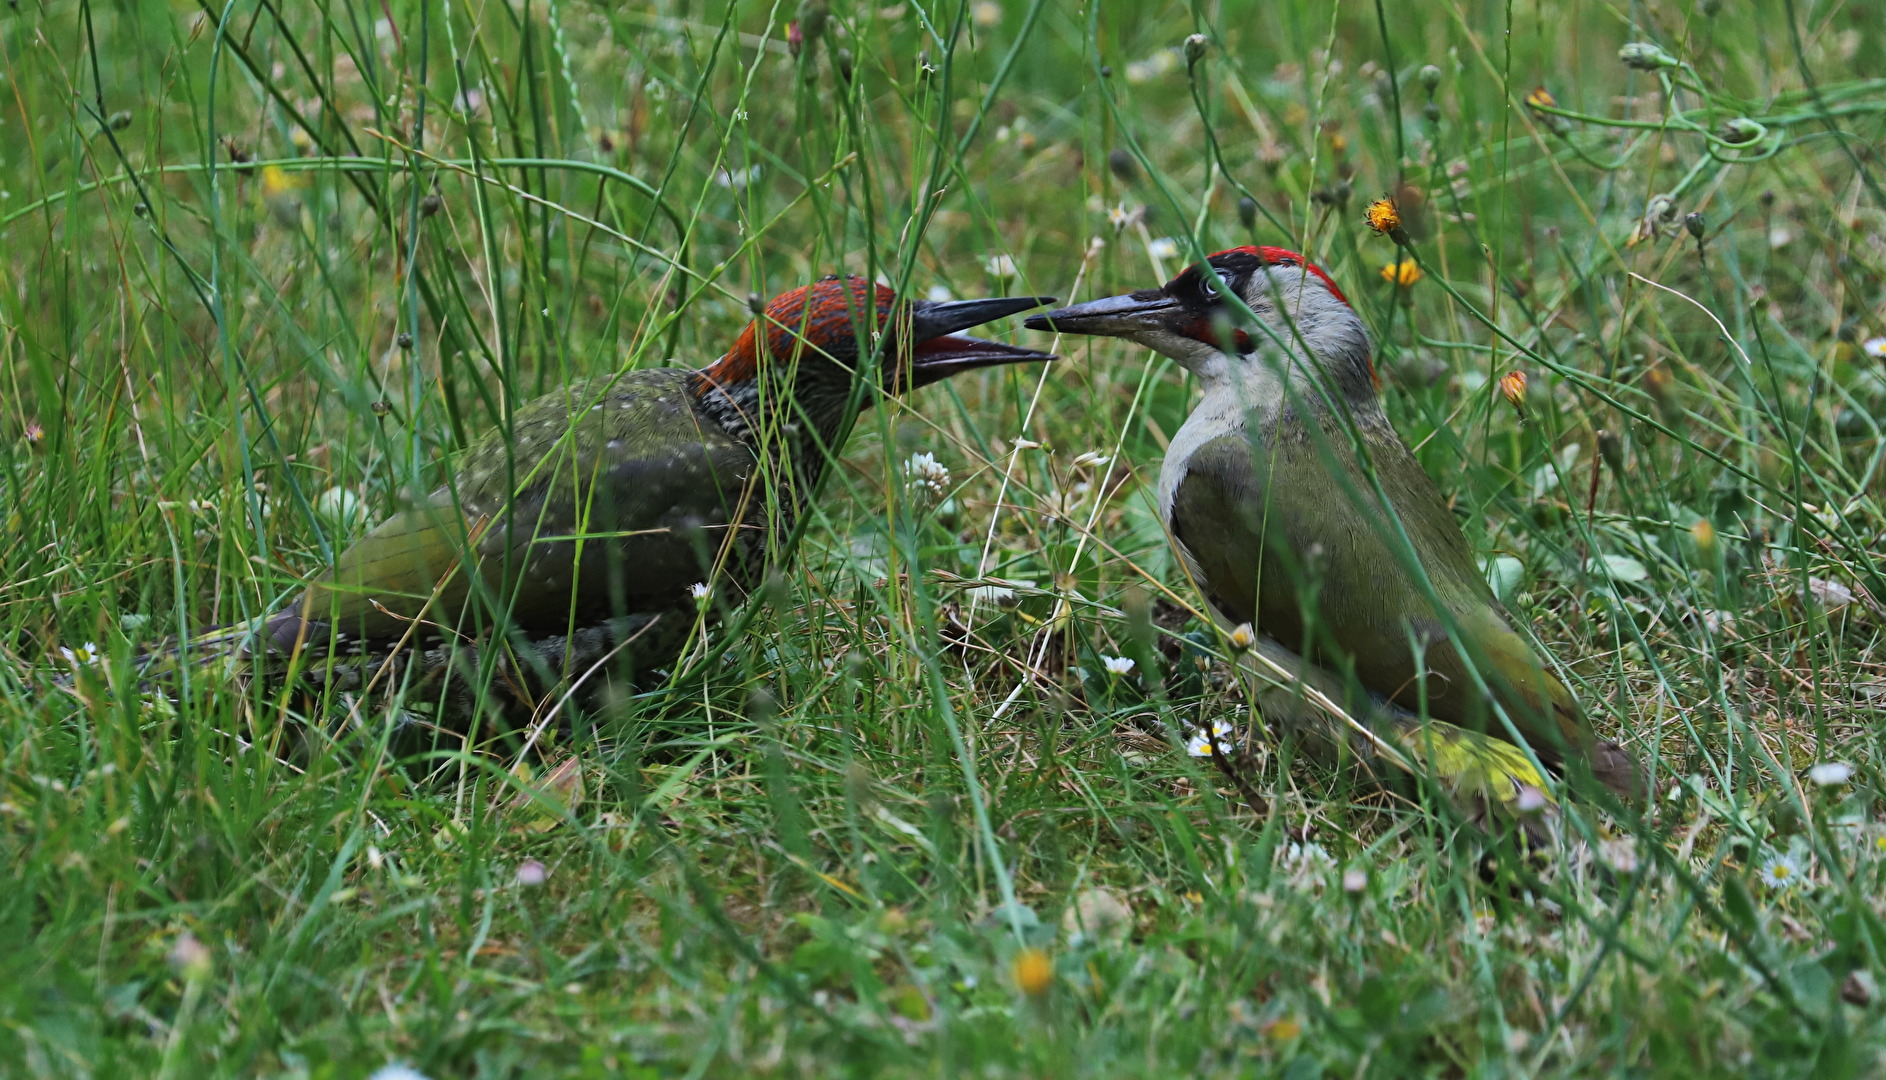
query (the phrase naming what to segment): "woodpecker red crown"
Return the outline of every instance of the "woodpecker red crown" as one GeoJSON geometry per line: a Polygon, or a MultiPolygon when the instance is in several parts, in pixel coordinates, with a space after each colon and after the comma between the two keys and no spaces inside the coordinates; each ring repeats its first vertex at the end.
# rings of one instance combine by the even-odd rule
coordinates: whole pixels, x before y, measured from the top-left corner
{"type": "Polygon", "coordinates": [[[1211,258],[1229,254],[1239,253],[1251,255],[1266,265],[1299,266],[1322,281],[1332,295],[1345,304],[1349,303],[1345,295],[1324,270],[1310,262],[1297,252],[1274,246],[1245,245],[1213,253],[1211,258]]]}
{"type": "Polygon", "coordinates": [[[897,296],[888,286],[871,283],[858,276],[834,277],[778,294],[767,304],[762,314],[747,325],[726,354],[707,369],[703,389],[712,385],[725,386],[749,381],[757,376],[761,357],[760,327],[764,326],[766,356],[769,363],[794,360],[801,345],[808,345],[840,358],[855,355],[858,335],[854,321],[871,315],[874,328],[882,327],[892,311],[897,296]]]}

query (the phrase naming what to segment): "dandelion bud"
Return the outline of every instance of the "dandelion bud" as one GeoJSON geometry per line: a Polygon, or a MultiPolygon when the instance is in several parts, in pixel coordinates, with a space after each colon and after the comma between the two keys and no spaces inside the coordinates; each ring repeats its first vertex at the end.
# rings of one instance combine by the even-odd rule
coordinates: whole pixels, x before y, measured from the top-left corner
{"type": "Polygon", "coordinates": [[[1188,65],[1196,64],[1205,55],[1208,45],[1208,40],[1203,34],[1195,33],[1188,36],[1183,43],[1183,52],[1188,65]]]}
{"type": "Polygon", "coordinates": [[[1442,77],[1442,71],[1437,65],[1429,64],[1421,68],[1418,74],[1418,78],[1421,84],[1429,94],[1433,94],[1437,89],[1442,77]]]}
{"type": "Polygon", "coordinates": [[[1524,372],[1516,369],[1501,377],[1499,387],[1502,394],[1513,407],[1522,421],[1526,418],[1526,408],[1527,377],[1524,372]]]}
{"type": "Polygon", "coordinates": [[[1699,212],[1689,212],[1684,219],[1684,226],[1689,235],[1699,241],[1703,240],[1706,229],[1706,220],[1703,214],[1699,212]]]}
{"type": "Polygon", "coordinates": [[[1615,475],[1622,475],[1624,467],[1623,447],[1622,441],[1616,433],[1607,429],[1598,431],[1596,439],[1599,455],[1615,475]]]}
{"type": "Polygon", "coordinates": [[[436,192],[431,192],[420,199],[419,208],[420,216],[425,219],[435,215],[443,208],[443,198],[436,192]]]}
{"type": "Polygon", "coordinates": [[[1636,70],[1651,71],[1680,66],[1680,62],[1654,43],[1633,42],[1625,44],[1619,51],[1619,60],[1626,66],[1636,70]]]}
{"type": "Polygon", "coordinates": [[[1758,202],[1764,210],[1772,209],[1776,201],[1776,194],[1771,190],[1763,190],[1758,197],[1758,202]]]}
{"type": "Polygon", "coordinates": [[[1699,518],[1690,528],[1691,537],[1701,555],[1706,559],[1712,558],[1717,542],[1717,534],[1713,525],[1707,518],[1699,518]]]}
{"type": "Polygon", "coordinates": [[[852,82],[854,70],[854,58],[849,49],[841,48],[834,52],[834,65],[841,81],[848,86],[852,82]]]}
{"type": "Polygon", "coordinates": [[[788,23],[787,34],[787,42],[790,55],[795,59],[799,58],[803,50],[805,38],[803,30],[798,20],[794,20],[788,23]]]}
{"type": "Polygon", "coordinates": [[[1112,74],[1112,70],[1111,65],[1103,64],[1099,70],[1101,78],[1110,78],[1112,74]]]}
{"type": "Polygon", "coordinates": [[[1244,228],[1248,230],[1255,227],[1258,211],[1258,204],[1254,199],[1248,196],[1239,198],[1238,207],[1238,214],[1240,222],[1244,228]]]}
{"type": "Polygon", "coordinates": [[[375,400],[370,405],[370,410],[376,418],[383,418],[390,414],[392,410],[391,403],[385,400],[375,400]]]}
{"type": "Polygon", "coordinates": [[[1123,148],[1116,148],[1108,153],[1108,167],[1121,182],[1130,184],[1137,180],[1137,164],[1131,153],[1123,148]]]}
{"type": "Polygon", "coordinates": [[[1766,133],[1766,127],[1755,121],[1742,116],[1724,121],[1718,129],[1717,136],[1724,142],[1739,145],[1756,141],[1766,133]]]}
{"type": "Polygon", "coordinates": [[[133,114],[127,110],[120,110],[111,114],[107,121],[107,126],[116,131],[123,130],[129,127],[133,121],[133,114]]]}
{"type": "Polygon", "coordinates": [[[412,333],[405,331],[401,331],[395,335],[395,346],[402,351],[411,351],[414,346],[414,339],[412,333]]]}
{"type": "Polygon", "coordinates": [[[1431,101],[1423,107],[1422,113],[1425,119],[1432,123],[1438,122],[1441,118],[1441,111],[1438,105],[1431,101]]]}
{"type": "Polygon", "coordinates": [[[822,36],[826,26],[829,14],[825,0],[809,0],[802,4],[796,24],[799,28],[805,43],[814,43],[822,36]]]}

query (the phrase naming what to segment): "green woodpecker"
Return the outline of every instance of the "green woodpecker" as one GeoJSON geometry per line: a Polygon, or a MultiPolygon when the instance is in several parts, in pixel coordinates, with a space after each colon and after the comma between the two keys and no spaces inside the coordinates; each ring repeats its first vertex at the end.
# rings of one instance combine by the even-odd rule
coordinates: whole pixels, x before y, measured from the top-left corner
{"type": "Polygon", "coordinates": [[[1270,721],[1335,740],[1354,734],[1309,701],[1320,695],[1385,734],[1349,742],[1368,753],[1394,742],[1452,789],[1524,808],[1539,801],[1541,776],[1508,737],[1516,729],[1542,762],[1557,770],[1585,770],[1622,796],[1637,796],[1644,778],[1622,747],[1594,736],[1578,701],[1519,633],[1490,589],[1452,512],[1382,410],[1366,328],[1332,279],[1296,252],[1249,245],[1218,253],[1162,286],[1030,316],[1029,328],[1125,338],[1172,358],[1196,377],[1204,396],[1170,443],[1160,474],[1157,502],[1171,541],[1233,643],[1256,649],[1255,666],[1287,677],[1258,694],[1258,708],[1270,721]]]}
{"type": "MultiPolygon", "coordinates": [[[[509,432],[488,432],[458,459],[450,481],[418,506],[393,515],[339,555],[333,567],[256,630],[212,632],[193,643],[213,655],[218,645],[278,657],[404,654],[428,674],[476,670],[481,645],[499,644],[495,681],[527,705],[546,683],[608,661],[638,673],[672,663],[704,619],[754,588],[778,553],[859,408],[964,371],[1052,357],[1045,353],[957,333],[1048,302],[1043,296],[912,303],[859,277],[830,278],[774,297],[724,354],[706,367],[648,369],[581,380],[518,408],[509,432]],[[877,385],[857,385],[864,370],[877,371],[877,385]]],[[[329,665],[327,675],[344,689],[372,676],[380,665],[329,665]]]]}

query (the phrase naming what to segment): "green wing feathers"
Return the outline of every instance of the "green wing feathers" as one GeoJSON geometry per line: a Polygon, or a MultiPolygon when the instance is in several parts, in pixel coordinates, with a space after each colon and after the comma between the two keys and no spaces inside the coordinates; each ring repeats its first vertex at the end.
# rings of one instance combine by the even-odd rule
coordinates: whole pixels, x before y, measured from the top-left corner
{"type": "MultiPolygon", "coordinates": [[[[1172,493],[1170,525],[1214,607],[1234,624],[1246,622],[1313,663],[1352,668],[1363,687],[1398,706],[1474,733],[1507,734],[1420,583],[1401,557],[1401,541],[1339,430],[1324,433],[1325,450],[1288,414],[1265,439],[1254,442],[1240,434],[1220,436],[1195,450],[1172,493]],[[1329,456],[1348,474],[1341,480],[1330,475],[1329,456]]],[[[1576,699],[1507,620],[1437,488],[1385,421],[1380,421],[1384,438],[1370,439],[1376,478],[1395,509],[1433,589],[1498,703],[1542,760],[1557,767],[1570,757],[1589,761],[1600,779],[1624,794],[1638,786],[1622,750],[1594,739],[1576,699]]]]}

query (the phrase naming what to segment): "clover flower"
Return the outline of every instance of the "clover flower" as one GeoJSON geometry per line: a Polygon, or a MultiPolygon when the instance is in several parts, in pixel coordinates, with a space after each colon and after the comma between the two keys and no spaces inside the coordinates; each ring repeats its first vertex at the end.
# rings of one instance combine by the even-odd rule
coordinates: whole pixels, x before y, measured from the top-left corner
{"type": "Polygon", "coordinates": [[[933,453],[921,452],[912,455],[901,467],[909,487],[914,490],[926,490],[939,498],[945,493],[952,478],[947,467],[938,462],[933,453]]]}

